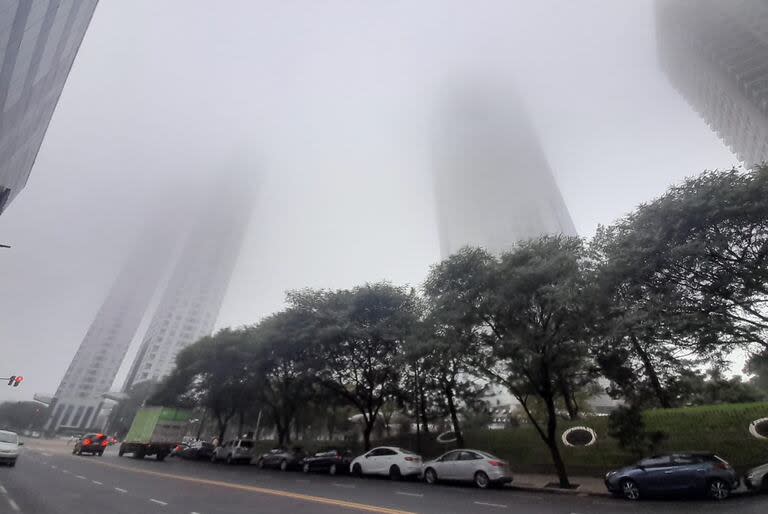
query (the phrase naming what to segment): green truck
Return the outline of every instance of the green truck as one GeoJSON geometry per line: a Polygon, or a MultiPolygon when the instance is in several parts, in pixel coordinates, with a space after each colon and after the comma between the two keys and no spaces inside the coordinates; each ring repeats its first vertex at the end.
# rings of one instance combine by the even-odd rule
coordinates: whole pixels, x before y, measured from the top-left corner
{"type": "Polygon", "coordinates": [[[180,443],[186,431],[191,415],[190,411],[183,409],[160,407],[145,407],[138,411],[126,436],[119,449],[119,457],[129,452],[136,458],[140,459],[150,455],[155,455],[158,461],[162,461],[171,453],[172,449],[180,443]]]}

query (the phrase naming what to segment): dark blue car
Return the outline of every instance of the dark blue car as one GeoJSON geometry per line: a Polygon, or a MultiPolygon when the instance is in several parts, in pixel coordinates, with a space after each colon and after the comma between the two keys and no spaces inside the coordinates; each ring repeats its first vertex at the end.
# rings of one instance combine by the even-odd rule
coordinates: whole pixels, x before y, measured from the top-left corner
{"type": "Polygon", "coordinates": [[[714,499],[721,500],[727,498],[732,490],[738,487],[739,482],[735,471],[725,460],[712,453],[676,453],[665,455],[659,455],[644,459],[633,465],[608,473],[605,478],[606,486],[611,493],[622,496],[629,500],[637,500],[644,496],[678,494],[705,494],[714,499]]]}

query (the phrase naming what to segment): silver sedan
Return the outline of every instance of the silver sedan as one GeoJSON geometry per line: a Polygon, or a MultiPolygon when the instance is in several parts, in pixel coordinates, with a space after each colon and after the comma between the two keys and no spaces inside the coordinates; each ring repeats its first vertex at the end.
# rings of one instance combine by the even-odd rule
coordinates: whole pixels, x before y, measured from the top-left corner
{"type": "Polygon", "coordinates": [[[508,463],[486,452],[469,449],[459,449],[448,452],[433,460],[426,462],[423,466],[423,476],[425,481],[430,484],[434,484],[440,481],[460,481],[473,482],[478,488],[486,488],[492,485],[511,482],[513,478],[509,469],[508,463]]]}

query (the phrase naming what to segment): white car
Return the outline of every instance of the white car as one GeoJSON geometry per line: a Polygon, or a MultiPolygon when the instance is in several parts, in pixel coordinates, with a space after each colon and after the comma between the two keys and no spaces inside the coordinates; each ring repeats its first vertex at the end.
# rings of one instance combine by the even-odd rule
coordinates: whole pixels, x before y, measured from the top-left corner
{"type": "Polygon", "coordinates": [[[744,481],[745,484],[749,490],[768,492],[768,463],[751,469],[745,474],[744,481]]]}
{"type": "Polygon", "coordinates": [[[10,431],[0,430],[0,462],[7,463],[10,467],[14,467],[19,454],[19,447],[23,445],[23,442],[19,441],[18,434],[10,431]]]}
{"type": "Polygon", "coordinates": [[[486,452],[469,449],[459,449],[447,452],[439,457],[424,464],[424,480],[430,484],[435,484],[439,481],[460,481],[473,482],[478,488],[486,488],[491,486],[504,484],[512,481],[512,476],[507,462],[500,459],[486,452]]]}
{"type": "Polygon", "coordinates": [[[254,441],[249,439],[237,439],[228,441],[221,445],[215,448],[211,456],[211,462],[215,462],[219,460],[225,460],[227,464],[246,463],[250,463],[253,456],[254,441]]]}
{"type": "Polygon", "coordinates": [[[357,476],[368,475],[387,475],[394,480],[399,480],[404,477],[413,476],[417,476],[421,473],[422,461],[422,457],[408,450],[395,447],[377,447],[354,459],[351,463],[350,467],[352,474],[357,476]]]}

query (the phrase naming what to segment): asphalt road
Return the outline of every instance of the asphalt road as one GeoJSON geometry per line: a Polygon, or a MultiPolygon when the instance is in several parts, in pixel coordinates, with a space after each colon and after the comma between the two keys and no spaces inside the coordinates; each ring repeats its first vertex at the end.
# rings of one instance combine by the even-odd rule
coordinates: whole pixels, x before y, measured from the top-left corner
{"type": "Polygon", "coordinates": [[[618,513],[676,513],[736,512],[743,514],[768,513],[768,496],[739,496],[720,503],[703,500],[625,502],[609,498],[504,490],[479,490],[469,487],[444,485],[432,486],[413,481],[393,482],[383,479],[358,479],[351,477],[259,470],[252,466],[233,466],[168,459],[162,463],[150,458],[140,461],[127,457],[119,458],[113,447],[102,457],[70,455],[71,448],[57,444],[29,441],[15,468],[0,467],[0,513],[53,514],[91,513],[152,514],[317,513],[371,512],[386,514],[418,513],[431,514],[563,513],[567,514],[618,513]]]}

